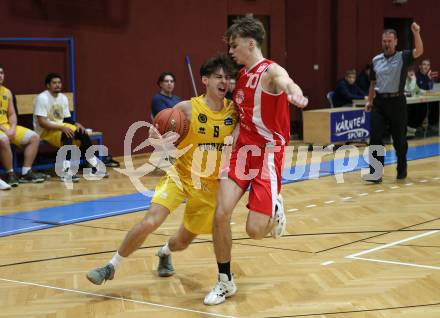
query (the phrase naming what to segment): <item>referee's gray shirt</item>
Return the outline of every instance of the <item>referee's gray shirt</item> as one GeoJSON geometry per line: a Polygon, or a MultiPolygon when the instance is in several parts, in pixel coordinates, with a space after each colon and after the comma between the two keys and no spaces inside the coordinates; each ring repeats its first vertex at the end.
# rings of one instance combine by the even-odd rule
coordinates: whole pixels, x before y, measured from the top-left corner
{"type": "Polygon", "coordinates": [[[382,53],[374,57],[372,61],[373,66],[370,79],[375,82],[375,89],[376,93],[399,93],[403,94],[407,75],[407,69],[413,62],[413,57],[412,50],[405,50],[403,51],[396,51],[394,55],[387,57],[382,53]]]}

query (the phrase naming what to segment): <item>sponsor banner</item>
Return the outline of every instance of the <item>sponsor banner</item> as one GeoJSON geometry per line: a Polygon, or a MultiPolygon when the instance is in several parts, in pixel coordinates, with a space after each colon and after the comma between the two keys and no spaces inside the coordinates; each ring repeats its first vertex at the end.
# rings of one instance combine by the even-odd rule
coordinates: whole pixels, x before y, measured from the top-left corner
{"type": "Polygon", "coordinates": [[[354,111],[336,112],[331,113],[330,121],[331,137],[331,142],[345,141],[358,140],[364,140],[370,137],[370,131],[371,113],[363,110],[352,110],[354,111]]]}

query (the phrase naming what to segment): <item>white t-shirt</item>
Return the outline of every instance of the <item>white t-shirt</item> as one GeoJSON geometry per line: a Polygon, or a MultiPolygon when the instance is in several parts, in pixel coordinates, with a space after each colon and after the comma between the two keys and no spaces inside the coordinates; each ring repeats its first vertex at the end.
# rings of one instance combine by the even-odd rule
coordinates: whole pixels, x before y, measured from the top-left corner
{"type": "Polygon", "coordinates": [[[41,116],[45,117],[50,121],[55,124],[59,124],[63,123],[63,119],[71,117],[70,110],[69,112],[68,98],[60,92],[56,98],[52,96],[48,90],[47,90],[36,96],[38,97],[34,100],[33,111],[33,123],[34,129],[40,136],[44,129],[39,125],[38,121],[37,116],[41,116]]]}

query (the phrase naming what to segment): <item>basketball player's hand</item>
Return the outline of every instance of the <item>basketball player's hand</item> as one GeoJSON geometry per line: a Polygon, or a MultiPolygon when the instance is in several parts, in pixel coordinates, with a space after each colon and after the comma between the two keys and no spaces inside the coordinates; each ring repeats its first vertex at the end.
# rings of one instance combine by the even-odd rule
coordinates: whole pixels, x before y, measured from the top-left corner
{"type": "Polygon", "coordinates": [[[77,122],[75,124],[80,131],[80,132],[85,133],[85,127],[81,124],[77,122]]]}
{"type": "Polygon", "coordinates": [[[417,23],[413,22],[411,25],[411,29],[413,33],[417,33],[420,32],[420,27],[417,23]]]}
{"type": "Polygon", "coordinates": [[[15,128],[9,128],[11,129],[7,129],[5,132],[6,135],[9,139],[10,140],[12,141],[16,133],[16,132],[15,128]]]}
{"type": "Polygon", "coordinates": [[[305,108],[308,104],[308,99],[302,95],[296,94],[289,94],[288,97],[288,102],[298,107],[299,108],[305,108]]]}
{"type": "Polygon", "coordinates": [[[373,104],[370,102],[368,100],[365,106],[365,111],[367,112],[371,112],[372,110],[373,104]]]}
{"type": "Polygon", "coordinates": [[[156,124],[155,127],[150,127],[149,132],[149,138],[158,139],[159,139],[161,135],[160,134],[158,130],[158,124],[156,124]]]}
{"type": "Polygon", "coordinates": [[[59,129],[69,138],[73,138],[74,136],[74,131],[67,127],[63,126],[59,129]]]}

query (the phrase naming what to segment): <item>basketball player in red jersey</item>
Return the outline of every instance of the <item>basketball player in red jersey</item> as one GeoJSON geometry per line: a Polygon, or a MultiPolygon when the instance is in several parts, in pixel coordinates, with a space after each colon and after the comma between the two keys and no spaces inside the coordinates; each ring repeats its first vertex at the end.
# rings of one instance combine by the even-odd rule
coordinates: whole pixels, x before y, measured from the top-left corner
{"type": "Polygon", "coordinates": [[[240,118],[240,130],[238,140],[231,157],[228,178],[222,180],[217,196],[217,203],[213,231],[213,241],[219,272],[217,284],[204,299],[205,305],[215,305],[224,302],[226,298],[235,294],[236,288],[230,271],[231,251],[232,241],[230,223],[232,212],[246,190],[250,186],[249,201],[247,205],[249,211],[246,226],[247,234],[254,239],[263,239],[270,231],[274,238],[282,237],[286,224],[286,219],[280,193],[281,181],[281,172],[284,150],[290,139],[290,120],[288,103],[304,109],[308,102],[300,88],[289,76],[285,69],[274,62],[263,57],[261,47],[266,32],[261,22],[251,17],[245,17],[235,21],[227,31],[225,37],[230,46],[229,52],[237,63],[244,66],[239,73],[233,98],[239,110],[240,118]]]}

